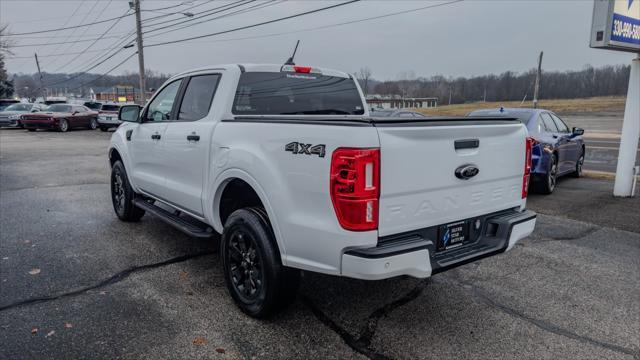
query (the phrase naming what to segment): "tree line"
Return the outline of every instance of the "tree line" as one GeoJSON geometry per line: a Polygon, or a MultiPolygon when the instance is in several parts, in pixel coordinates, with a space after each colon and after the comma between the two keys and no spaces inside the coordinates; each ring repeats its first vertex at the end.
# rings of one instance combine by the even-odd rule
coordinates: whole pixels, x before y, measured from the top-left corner
{"type": "MultiPolygon", "coordinates": [[[[96,92],[103,89],[108,89],[120,85],[138,87],[138,76],[137,72],[126,72],[120,75],[78,74],[54,73],[47,73],[43,73],[42,83],[46,93],[50,95],[62,94],[72,94],[81,97],[88,97],[92,88],[96,92]]],[[[36,98],[42,96],[43,92],[40,85],[39,75],[37,74],[14,74],[12,78],[13,85],[16,95],[20,97],[31,98],[36,98]]],[[[151,90],[156,89],[170,77],[170,75],[150,70],[145,71],[147,90],[151,90]]]]}
{"type": "MultiPolygon", "coordinates": [[[[469,77],[446,77],[439,75],[428,77],[415,77],[411,71],[399,74],[398,79],[389,81],[377,81],[371,77],[371,71],[367,68],[363,68],[355,74],[366,94],[395,95],[407,97],[437,97],[439,104],[448,104],[450,99],[451,104],[482,101],[520,101],[524,99],[530,100],[533,96],[533,90],[536,74],[535,69],[520,73],[508,71],[498,75],[488,75],[469,77]]],[[[596,68],[587,64],[582,70],[542,72],[539,99],[560,99],[623,95],[627,93],[630,65],[609,65],[596,68]]]]}

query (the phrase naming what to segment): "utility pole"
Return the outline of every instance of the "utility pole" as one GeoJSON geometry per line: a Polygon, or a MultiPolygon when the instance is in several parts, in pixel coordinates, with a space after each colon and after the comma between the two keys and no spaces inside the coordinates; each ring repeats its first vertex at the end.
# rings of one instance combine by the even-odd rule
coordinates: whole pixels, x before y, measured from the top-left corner
{"type": "Polygon", "coordinates": [[[141,105],[145,105],[146,99],[145,68],[144,64],[143,43],[142,34],[141,17],[140,0],[133,0],[133,5],[136,17],[137,46],[139,67],[139,84],[141,93],[140,98],[141,105]]]}
{"type": "Polygon", "coordinates": [[[452,89],[450,88],[449,94],[449,98],[448,105],[451,105],[452,97],[452,89]]]}
{"type": "Polygon", "coordinates": [[[540,82],[541,74],[541,67],[543,55],[543,53],[541,50],[539,57],[535,83],[534,89],[534,93],[533,104],[534,108],[538,108],[538,98],[540,82]]]}
{"type": "Polygon", "coordinates": [[[37,53],[34,53],[36,63],[39,76],[40,87],[42,94],[43,98],[43,102],[47,101],[46,100],[46,95],[45,90],[43,86],[43,78],[41,72],[37,55],[37,53]]]}

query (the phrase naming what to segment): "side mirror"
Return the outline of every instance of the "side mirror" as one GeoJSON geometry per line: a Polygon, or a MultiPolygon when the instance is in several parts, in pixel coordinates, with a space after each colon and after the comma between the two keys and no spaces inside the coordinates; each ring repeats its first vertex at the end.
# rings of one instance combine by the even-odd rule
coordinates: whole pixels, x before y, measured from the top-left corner
{"type": "Polygon", "coordinates": [[[75,115],[79,113],[78,111],[73,111],[72,115],[75,115]]]}
{"type": "Polygon", "coordinates": [[[575,136],[580,136],[584,134],[584,129],[576,127],[575,126],[572,130],[572,135],[575,136]]]}
{"type": "Polygon", "coordinates": [[[120,121],[131,122],[138,122],[141,108],[139,105],[123,105],[119,110],[118,118],[120,121]]]}

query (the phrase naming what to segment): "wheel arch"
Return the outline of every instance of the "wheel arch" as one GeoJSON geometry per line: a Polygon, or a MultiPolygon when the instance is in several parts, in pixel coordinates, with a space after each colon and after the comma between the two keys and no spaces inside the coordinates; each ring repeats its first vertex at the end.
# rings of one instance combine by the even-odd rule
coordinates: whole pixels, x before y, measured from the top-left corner
{"type": "Polygon", "coordinates": [[[212,227],[218,232],[223,233],[225,215],[228,216],[234,209],[221,211],[221,206],[225,195],[225,191],[233,191],[232,187],[242,184],[247,184],[242,186],[248,186],[260,202],[258,205],[262,205],[266,212],[275,237],[277,246],[284,264],[285,260],[285,249],[279,228],[276,214],[266,193],[255,178],[245,171],[235,168],[226,170],[217,177],[213,185],[214,190],[209,193],[213,195],[210,208],[205,210],[210,211],[207,217],[210,218],[212,227]]]}

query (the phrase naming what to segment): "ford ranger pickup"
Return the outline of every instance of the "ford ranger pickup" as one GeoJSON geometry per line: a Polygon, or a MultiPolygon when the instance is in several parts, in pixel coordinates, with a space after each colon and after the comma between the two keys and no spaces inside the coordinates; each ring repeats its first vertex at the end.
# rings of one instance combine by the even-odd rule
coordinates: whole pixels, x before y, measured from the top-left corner
{"type": "Polygon", "coordinates": [[[368,280],[384,279],[404,275],[425,278],[469,262],[507,251],[533,232],[537,214],[525,209],[531,165],[531,143],[525,127],[517,119],[484,117],[442,118],[371,117],[358,82],[350,74],[322,68],[293,65],[232,64],[208,67],[181,73],[168,80],[143,107],[125,104],[118,113],[122,124],[113,135],[108,152],[111,169],[111,193],[114,210],[122,221],[138,221],[148,212],[191,236],[206,239],[220,239],[220,256],[228,292],[243,312],[261,318],[275,313],[294,299],[302,270],[368,280]]]}

